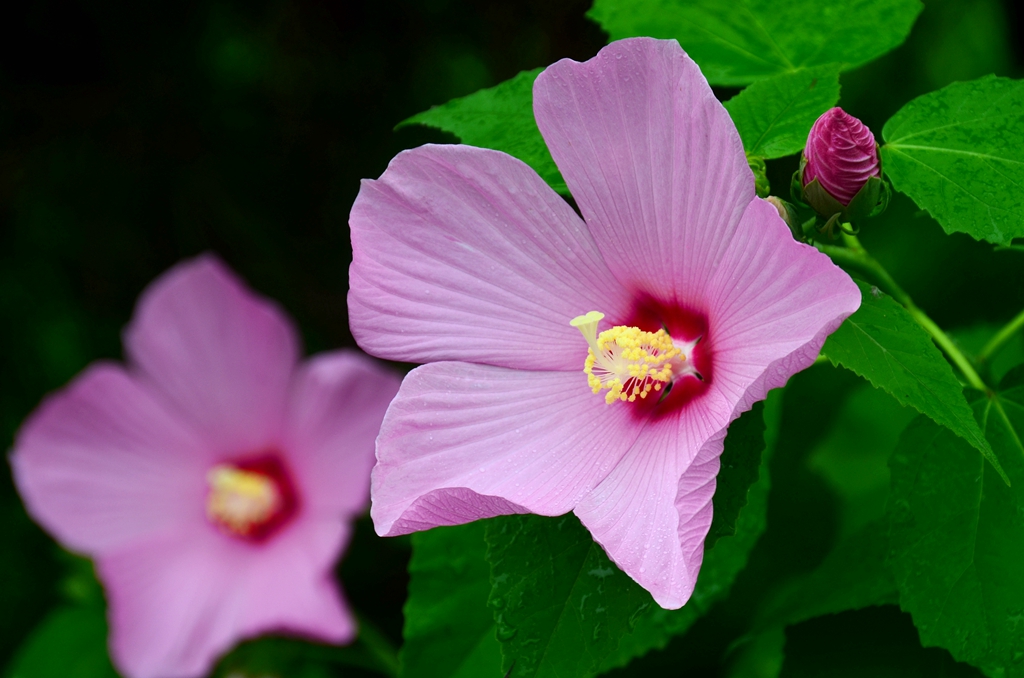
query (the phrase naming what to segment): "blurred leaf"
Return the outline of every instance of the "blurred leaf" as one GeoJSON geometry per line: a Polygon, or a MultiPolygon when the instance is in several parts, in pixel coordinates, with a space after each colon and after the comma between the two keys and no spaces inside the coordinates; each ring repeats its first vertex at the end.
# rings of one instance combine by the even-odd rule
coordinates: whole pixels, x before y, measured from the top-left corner
{"type": "Polygon", "coordinates": [[[761,616],[761,625],[791,625],[815,617],[877,605],[898,603],[898,595],[892,573],[886,562],[888,548],[887,525],[883,519],[869,524],[837,545],[816,569],[804,577],[771,604],[761,616]]]}
{"type": "MultiPolygon", "coordinates": [[[[637,621],[632,634],[624,636],[615,652],[601,666],[601,672],[628,664],[633,658],[640,657],[655,649],[664,648],[671,638],[686,631],[717,602],[726,596],[738,574],[745,566],[751,551],[765,529],[767,501],[770,485],[768,466],[778,435],[781,416],[782,390],[772,391],[765,402],[764,415],[766,426],[760,466],[756,480],[749,488],[746,505],[741,509],[733,536],[723,536],[716,541],[713,548],[706,551],[693,595],[685,606],[677,610],[670,611],[653,604],[637,621]]],[[[725,487],[724,475],[735,471],[724,463],[719,478],[725,487]]]]}
{"type": "Polygon", "coordinates": [[[972,403],[976,413],[1013,483],[1009,488],[962,440],[921,416],[904,433],[892,460],[890,560],[899,589],[901,606],[912,614],[924,644],[944,646],[959,660],[986,667],[1017,667],[1024,658],[1024,580],[1019,573],[1024,557],[1024,382],[1024,370],[1018,369],[1007,376],[1002,391],[972,403]]]}
{"type": "Polygon", "coordinates": [[[440,527],[413,535],[413,555],[409,565],[409,594],[405,609],[404,644],[400,652],[400,675],[412,678],[477,678],[501,675],[501,648],[497,639],[495,622],[487,601],[491,586],[484,537],[488,522],[479,521],[460,526],[440,527]]]}
{"type": "Polygon", "coordinates": [[[815,0],[798,0],[782,3],[765,0],[596,0],[588,15],[602,26],[613,40],[637,36],[674,38],[698,64],[709,82],[718,85],[741,85],[801,68],[829,63],[843,63],[845,70],[867,62],[898,46],[905,40],[921,8],[919,0],[847,0],[843,2],[822,3],[815,0]]]}
{"type": "Polygon", "coordinates": [[[96,576],[94,565],[91,559],[61,549],[57,552],[60,559],[64,564],[66,573],[59,585],[60,590],[68,601],[79,606],[88,606],[102,608],[105,604],[102,586],[96,576]]]}
{"type": "Polygon", "coordinates": [[[400,123],[397,128],[418,124],[437,128],[453,134],[466,144],[503,151],[527,163],[556,191],[567,195],[568,190],[537,128],[533,112],[532,86],[541,69],[522,72],[503,83],[445,103],[413,116],[400,123]]]}
{"type": "Polygon", "coordinates": [[[236,678],[240,676],[258,678],[329,678],[340,673],[348,678],[376,678],[394,674],[385,667],[369,648],[359,640],[348,646],[332,646],[290,637],[268,636],[243,642],[221,659],[212,675],[218,678],[236,678]]]}
{"type": "MultiPolygon", "coordinates": [[[[54,557],[59,551],[52,542],[28,517],[11,484],[9,472],[8,476],[0,478],[0,541],[3,545],[3,554],[0,558],[0,644],[0,668],[7,664],[34,626],[41,623],[47,611],[59,600],[57,583],[60,575],[60,569],[54,557]]],[[[16,392],[12,387],[7,393],[16,392]]]]}
{"type": "Polygon", "coordinates": [[[725,678],[776,678],[781,670],[784,659],[785,633],[784,627],[778,626],[745,638],[731,650],[728,667],[724,674],[725,678]]]}
{"type": "Polygon", "coordinates": [[[889,478],[887,462],[902,430],[915,415],[911,410],[900,407],[888,394],[864,384],[854,389],[845,399],[826,435],[811,452],[807,464],[822,473],[846,504],[846,513],[855,514],[855,521],[847,517],[845,530],[816,568],[785,583],[761,607],[754,622],[754,633],[732,651],[731,676],[776,676],[782,660],[781,636],[785,627],[815,617],[872,606],[899,602],[893,574],[886,562],[888,547],[888,521],[884,514],[889,478]]]}
{"type": "Polygon", "coordinates": [[[786,630],[785,660],[779,678],[796,678],[828,676],[832,678],[932,678],[939,675],[948,678],[980,678],[981,674],[971,666],[955,662],[948,652],[933,648],[922,648],[911,620],[892,605],[816,618],[786,630]]]}
{"type": "Polygon", "coordinates": [[[999,0],[943,0],[929,3],[928,10],[915,27],[913,39],[920,45],[917,58],[921,61],[922,92],[932,91],[956,81],[970,80],[989,73],[1004,74],[1013,69],[1013,32],[1006,29],[1013,16],[1007,16],[1010,5],[999,0]]]}
{"type": "Polygon", "coordinates": [[[805,145],[811,126],[822,113],[835,105],[839,98],[839,64],[827,65],[802,69],[757,81],[724,104],[737,126],[747,154],[771,159],[801,152],[805,145]]]}
{"type": "Polygon", "coordinates": [[[106,645],[107,626],[102,607],[83,607],[79,608],[60,608],[50,614],[32,634],[16,655],[6,674],[6,678],[116,678],[117,674],[111,664],[106,645]]]}
{"type": "Polygon", "coordinates": [[[914,410],[901,406],[886,392],[862,383],[844,400],[831,427],[812,450],[807,459],[808,466],[823,476],[841,501],[841,517],[840,536],[847,536],[859,530],[868,523],[884,516],[890,478],[888,463],[889,457],[897,444],[901,433],[916,415],[914,410]]]}
{"type": "Polygon", "coordinates": [[[886,142],[882,149],[883,165],[895,188],[908,194],[921,207],[929,211],[947,233],[960,232],[997,244],[1008,245],[1013,238],[1024,236],[1024,163],[1020,151],[1024,146],[1024,85],[1021,81],[988,76],[974,81],[956,83],[910,101],[885,124],[882,135],[886,142]]]}
{"type": "Polygon", "coordinates": [[[951,368],[928,335],[902,306],[891,298],[863,283],[858,283],[862,293],[862,305],[826,341],[823,350],[833,364],[844,366],[890,394],[902,405],[910,406],[962,437],[977,449],[1002,473],[999,462],[977,424],[963,394],[963,388],[954,375],[951,368]]]}

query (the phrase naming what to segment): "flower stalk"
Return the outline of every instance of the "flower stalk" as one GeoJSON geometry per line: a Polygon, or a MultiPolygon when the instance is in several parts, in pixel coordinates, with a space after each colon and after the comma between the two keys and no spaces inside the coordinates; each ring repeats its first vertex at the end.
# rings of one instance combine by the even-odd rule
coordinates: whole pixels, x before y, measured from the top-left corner
{"type": "MultiPolygon", "coordinates": [[[[983,380],[970,360],[953,341],[924,311],[920,309],[880,263],[867,252],[857,237],[844,231],[842,235],[844,246],[839,246],[814,242],[815,247],[832,258],[836,263],[860,271],[869,275],[878,288],[891,296],[904,306],[917,323],[927,332],[958,368],[970,386],[986,393],[990,393],[991,389],[983,380]]],[[[1024,324],[1024,312],[1009,325],[1019,321],[1017,329],[1024,324]]],[[[1002,342],[1008,339],[1016,329],[1010,328],[1002,342]]],[[[990,343],[991,345],[1003,334],[1002,330],[990,343]]],[[[993,352],[999,348],[995,345],[993,352]]]]}
{"type": "Polygon", "coordinates": [[[978,363],[985,363],[997,354],[1012,337],[1024,327],[1024,310],[1023,310],[1005,326],[985,345],[977,357],[978,363]]]}

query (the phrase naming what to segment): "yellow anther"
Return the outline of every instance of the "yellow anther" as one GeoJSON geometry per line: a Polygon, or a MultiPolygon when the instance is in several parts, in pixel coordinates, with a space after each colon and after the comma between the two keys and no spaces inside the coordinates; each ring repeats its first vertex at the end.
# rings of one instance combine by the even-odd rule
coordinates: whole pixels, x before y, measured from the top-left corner
{"type": "Polygon", "coordinates": [[[269,520],[282,508],[283,499],[279,487],[273,479],[261,473],[244,470],[224,463],[213,468],[207,473],[207,481],[210,487],[207,504],[207,515],[210,520],[239,535],[248,535],[258,526],[269,520]]]}
{"type": "Polygon", "coordinates": [[[672,339],[663,328],[654,333],[630,326],[616,326],[597,334],[597,324],[605,316],[596,310],[570,320],[571,325],[579,329],[590,346],[584,367],[590,386],[595,394],[606,389],[605,399],[608,404],[618,401],[634,402],[637,397],[644,398],[652,391],[660,391],[665,383],[670,382],[673,376],[673,360],[677,358],[686,359],[681,350],[674,345],[672,339]]]}

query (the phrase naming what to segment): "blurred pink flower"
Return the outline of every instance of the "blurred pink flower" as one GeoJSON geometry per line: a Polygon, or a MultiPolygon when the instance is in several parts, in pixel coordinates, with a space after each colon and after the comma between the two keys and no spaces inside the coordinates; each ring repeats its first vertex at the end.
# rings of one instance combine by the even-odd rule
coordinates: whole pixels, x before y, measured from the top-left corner
{"type": "Polygon", "coordinates": [[[880,176],[881,172],[875,139],[869,128],[858,119],[848,114],[839,107],[834,107],[821,115],[812,126],[804,152],[805,162],[801,181],[805,187],[816,179],[823,188],[845,208],[858,192],[872,176],[880,176]]]}
{"type": "Polygon", "coordinates": [[[105,361],[91,365],[65,389],[48,397],[20,429],[11,460],[17,485],[31,515],[69,549],[94,557],[108,599],[112,657],[118,669],[131,678],[164,678],[205,675],[219,655],[241,639],[272,631],[290,632],[336,643],[351,641],[357,630],[331,572],[350,536],[352,519],[366,507],[374,442],[384,411],[398,388],[398,378],[354,352],[323,353],[299,364],[299,343],[291,323],[277,306],[253,294],[215,258],[207,256],[178,265],[144,291],[124,338],[128,367],[105,361]]]}
{"type": "Polygon", "coordinates": [[[503,153],[465,146],[426,146],[399,154],[379,180],[364,182],[350,217],[354,257],[350,272],[349,317],[359,344],[371,354],[426,364],[409,373],[382,423],[372,484],[372,516],[379,535],[395,535],[502,514],[530,512],[554,516],[573,510],[613,560],[666,608],[680,608],[692,594],[712,516],[711,501],[726,429],[736,417],[815,359],[826,337],[861,303],[858,288],[825,256],[794,239],[774,206],[755,197],[754,182],[736,128],[699,71],[675,42],[640,38],[614,42],[585,64],[564,59],[545,70],[534,84],[534,110],[538,125],[584,219],[527,165],[503,153]]]}

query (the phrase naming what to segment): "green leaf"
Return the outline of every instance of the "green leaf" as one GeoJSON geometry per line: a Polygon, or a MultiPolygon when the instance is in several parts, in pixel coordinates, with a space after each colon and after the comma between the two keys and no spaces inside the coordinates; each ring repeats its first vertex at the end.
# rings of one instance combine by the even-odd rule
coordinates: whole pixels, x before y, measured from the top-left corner
{"type": "Polygon", "coordinates": [[[736,534],[738,519],[743,508],[748,503],[751,489],[758,479],[763,451],[765,447],[766,425],[763,402],[759,402],[730,425],[720,460],[721,465],[716,481],[716,486],[713,502],[714,516],[704,548],[711,549],[719,538],[736,534]]]}
{"type": "Polygon", "coordinates": [[[440,527],[412,535],[413,553],[409,566],[409,594],[405,609],[404,644],[400,652],[400,675],[412,678],[475,678],[501,675],[501,649],[497,639],[495,622],[487,602],[491,587],[484,537],[487,526],[486,520],[452,527],[440,527]]]}
{"type": "Polygon", "coordinates": [[[921,416],[905,432],[891,461],[892,481],[890,508],[890,561],[900,593],[901,606],[912,614],[923,644],[944,646],[958,659],[985,668],[1007,668],[1006,675],[1019,675],[1024,657],[1024,579],[1020,572],[1024,557],[1024,394],[1019,370],[1006,377],[1002,391],[972,403],[977,416],[1013,483],[1008,487],[963,440],[921,416]]]}
{"type": "MultiPolygon", "coordinates": [[[[747,502],[740,512],[733,536],[723,536],[716,541],[713,548],[706,551],[693,596],[684,607],[670,612],[652,604],[636,622],[633,633],[622,638],[617,649],[601,666],[602,672],[628,664],[633,658],[641,656],[652,650],[664,648],[672,637],[686,631],[717,602],[727,595],[738,573],[745,567],[751,551],[765,529],[767,501],[770,485],[768,466],[778,433],[781,416],[782,391],[776,390],[769,394],[763,411],[766,427],[758,476],[747,492],[747,502]]],[[[723,463],[719,477],[722,487],[726,487],[725,476],[736,472],[735,467],[723,463]]],[[[716,489],[715,511],[721,503],[716,489]]],[[[723,462],[727,453],[723,451],[723,462]]]]}
{"type": "Polygon", "coordinates": [[[495,610],[499,638],[502,642],[503,670],[513,669],[515,678],[558,676],[593,676],[601,659],[613,650],[619,638],[629,632],[638,614],[654,604],[649,594],[616,567],[573,514],[547,519],[534,515],[512,516],[491,523],[487,529],[488,558],[491,563],[492,592],[489,603],[495,610]]]}
{"type": "Polygon", "coordinates": [[[771,159],[801,152],[805,145],[811,126],[822,113],[836,104],[840,93],[839,78],[840,66],[835,63],[782,74],[756,82],[725,103],[741,136],[747,154],[771,159]]]}
{"type": "Polygon", "coordinates": [[[533,113],[532,84],[542,68],[522,72],[510,79],[495,86],[445,103],[413,116],[399,124],[398,128],[415,124],[437,128],[456,135],[463,143],[505,152],[527,163],[553,188],[560,193],[568,194],[568,190],[537,127],[533,113]]]}
{"type": "Polygon", "coordinates": [[[107,624],[101,607],[66,607],[52,612],[36,629],[17,653],[6,674],[6,678],[116,678],[117,674],[111,664],[106,646],[107,624]]]}
{"type": "Polygon", "coordinates": [[[495,611],[505,670],[512,669],[514,678],[557,676],[584,678],[623,664],[661,643],[699,617],[713,601],[725,593],[764,526],[764,508],[767,486],[761,454],[766,438],[774,438],[775,427],[766,433],[763,405],[735,421],[727,437],[715,500],[716,518],[712,528],[719,537],[714,548],[707,552],[694,596],[682,610],[670,612],[658,607],[647,593],[616,567],[573,515],[551,518],[512,516],[491,522],[486,533],[493,586],[490,603],[495,611]],[[761,463],[762,475],[759,482],[756,470],[761,463]],[[637,633],[629,635],[636,623],[637,633]]]}
{"type": "Polygon", "coordinates": [[[610,34],[611,40],[639,36],[675,39],[699,65],[710,83],[721,85],[743,85],[760,79],[828,63],[842,63],[845,70],[869,61],[902,44],[922,7],[918,0],[849,0],[823,3],[816,0],[794,0],[786,2],[766,0],[596,0],[588,15],[610,34]]]}
{"type": "Polygon", "coordinates": [[[938,221],[947,233],[960,232],[997,244],[1008,245],[1013,238],[1024,235],[1024,81],[988,76],[971,82],[959,82],[912,100],[885,124],[882,134],[886,142],[882,149],[883,167],[896,189],[907,194],[938,221]]]}
{"type": "Polygon", "coordinates": [[[862,295],[862,306],[842,324],[826,341],[823,350],[833,364],[844,366],[890,394],[902,405],[912,407],[963,438],[978,450],[1002,473],[999,462],[976,422],[964,396],[962,386],[929,336],[900,304],[875,288],[859,282],[862,295]]]}

